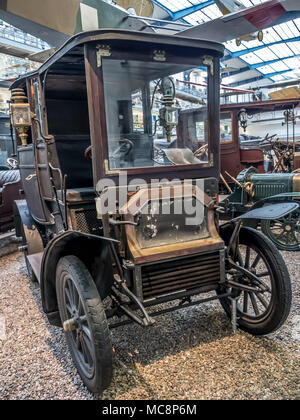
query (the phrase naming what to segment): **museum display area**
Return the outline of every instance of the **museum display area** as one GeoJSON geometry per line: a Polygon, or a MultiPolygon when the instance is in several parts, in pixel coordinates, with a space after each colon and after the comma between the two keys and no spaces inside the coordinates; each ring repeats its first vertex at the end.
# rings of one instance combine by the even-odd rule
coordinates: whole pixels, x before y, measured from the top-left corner
{"type": "Polygon", "coordinates": [[[103,415],[199,415],[199,400],[297,400],[299,396],[299,370],[300,166],[300,4],[295,0],[43,0],[0,2],[0,265],[0,400],[97,400],[103,415]]]}

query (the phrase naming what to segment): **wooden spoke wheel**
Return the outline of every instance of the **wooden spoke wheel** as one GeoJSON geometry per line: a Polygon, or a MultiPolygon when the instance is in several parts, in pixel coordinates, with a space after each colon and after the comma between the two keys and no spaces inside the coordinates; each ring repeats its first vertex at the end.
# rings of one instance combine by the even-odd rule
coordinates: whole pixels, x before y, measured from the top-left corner
{"type": "Polygon", "coordinates": [[[264,220],[261,222],[261,226],[263,233],[271,239],[278,249],[292,251],[300,251],[300,210],[298,209],[293,212],[278,220],[264,220]]]}
{"type": "Polygon", "coordinates": [[[108,325],[102,302],[94,282],[89,272],[83,263],[76,256],[66,256],[59,261],[56,272],[56,287],[60,316],[66,335],[66,339],[72,358],[83,381],[89,390],[94,393],[101,393],[110,383],[112,376],[112,347],[108,325]]]}
{"type": "MultiPolygon", "coordinates": [[[[222,293],[231,291],[233,296],[237,298],[237,310],[238,324],[240,328],[255,335],[262,335],[271,333],[280,327],[284,322],[289,314],[291,303],[291,287],[289,275],[285,264],[279,252],[270,240],[261,233],[254,229],[250,228],[242,228],[240,234],[240,243],[235,262],[236,265],[245,269],[255,276],[254,278],[237,269],[235,270],[231,267],[227,267],[227,279],[235,282],[247,287],[248,286],[255,289],[255,291],[242,290],[238,288],[224,286],[219,288],[218,293],[222,293]]],[[[220,302],[228,316],[231,316],[232,300],[229,298],[221,298],[220,302]]],[[[225,234],[225,242],[229,241],[225,234]]]]}

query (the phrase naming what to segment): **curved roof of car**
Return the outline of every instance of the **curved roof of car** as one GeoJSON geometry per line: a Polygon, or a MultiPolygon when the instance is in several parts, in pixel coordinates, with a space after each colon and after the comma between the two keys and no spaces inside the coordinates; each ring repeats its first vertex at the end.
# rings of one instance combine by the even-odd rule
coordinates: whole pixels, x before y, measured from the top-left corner
{"type": "Polygon", "coordinates": [[[172,46],[197,49],[204,51],[208,54],[210,54],[221,57],[224,52],[224,46],[219,43],[174,35],[167,35],[145,32],[140,32],[116,29],[102,29],[98,30],[79,33],[68,40],[36,71],[28,73],[18,79],[12,84],[11,89],[15,88],[23,84],[27,78],[36,74],[41,74],[49,69],[57,62],[70,62],[74,56],[83,55],[83,48],[84,44],[97,41],[103,42],[112,41],[141,43],[148,44],[153,44],[153,46],[172,46]]]}

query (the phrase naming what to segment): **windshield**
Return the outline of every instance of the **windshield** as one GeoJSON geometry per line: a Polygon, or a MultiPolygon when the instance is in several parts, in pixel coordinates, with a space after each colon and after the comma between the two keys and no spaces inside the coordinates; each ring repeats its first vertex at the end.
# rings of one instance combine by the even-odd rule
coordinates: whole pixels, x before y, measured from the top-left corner
{"type": "Polygon", "coordinates": [[[207,67],[191,68],[186,65],[176,65],[167,63],[147,62],[128,60],[103,59],[103,67],[104,87],[108,140],[109,164],[110,168],[158,167],[163,166],[206,164],[209,160],[209,145],[207,117],[207,92],[208,74],[207,67]],[[201,115],[197,121],[197,134],[193,139],[178,135],[178,123],[180,115],[183,111],[201,107],[201,115]]]}

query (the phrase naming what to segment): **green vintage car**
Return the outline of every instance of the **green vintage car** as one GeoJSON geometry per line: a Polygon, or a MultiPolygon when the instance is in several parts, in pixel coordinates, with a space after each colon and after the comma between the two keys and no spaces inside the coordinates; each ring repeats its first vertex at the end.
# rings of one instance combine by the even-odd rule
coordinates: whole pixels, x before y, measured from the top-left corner
{"type": "MultiPolygon", "coordinates": [[[[222,219],[230,219],[240,215],[252,209],[265,206],[271,203],[294,201],[300,202],[300,173],[288,173],[260,174],[255,167],[250,167],[240,172],[236,180],[234,189],[230,195],[226,196],[220,196],[220,206],[223,207],[222,219]]],[[[263,232],[272,240],[279,249],[293,251],[300,250],[300,212],[299,208],[292,213],[278,220],[266,220],[246,221],[245,223],[255,228],[260,227],[263,232]]]]}

